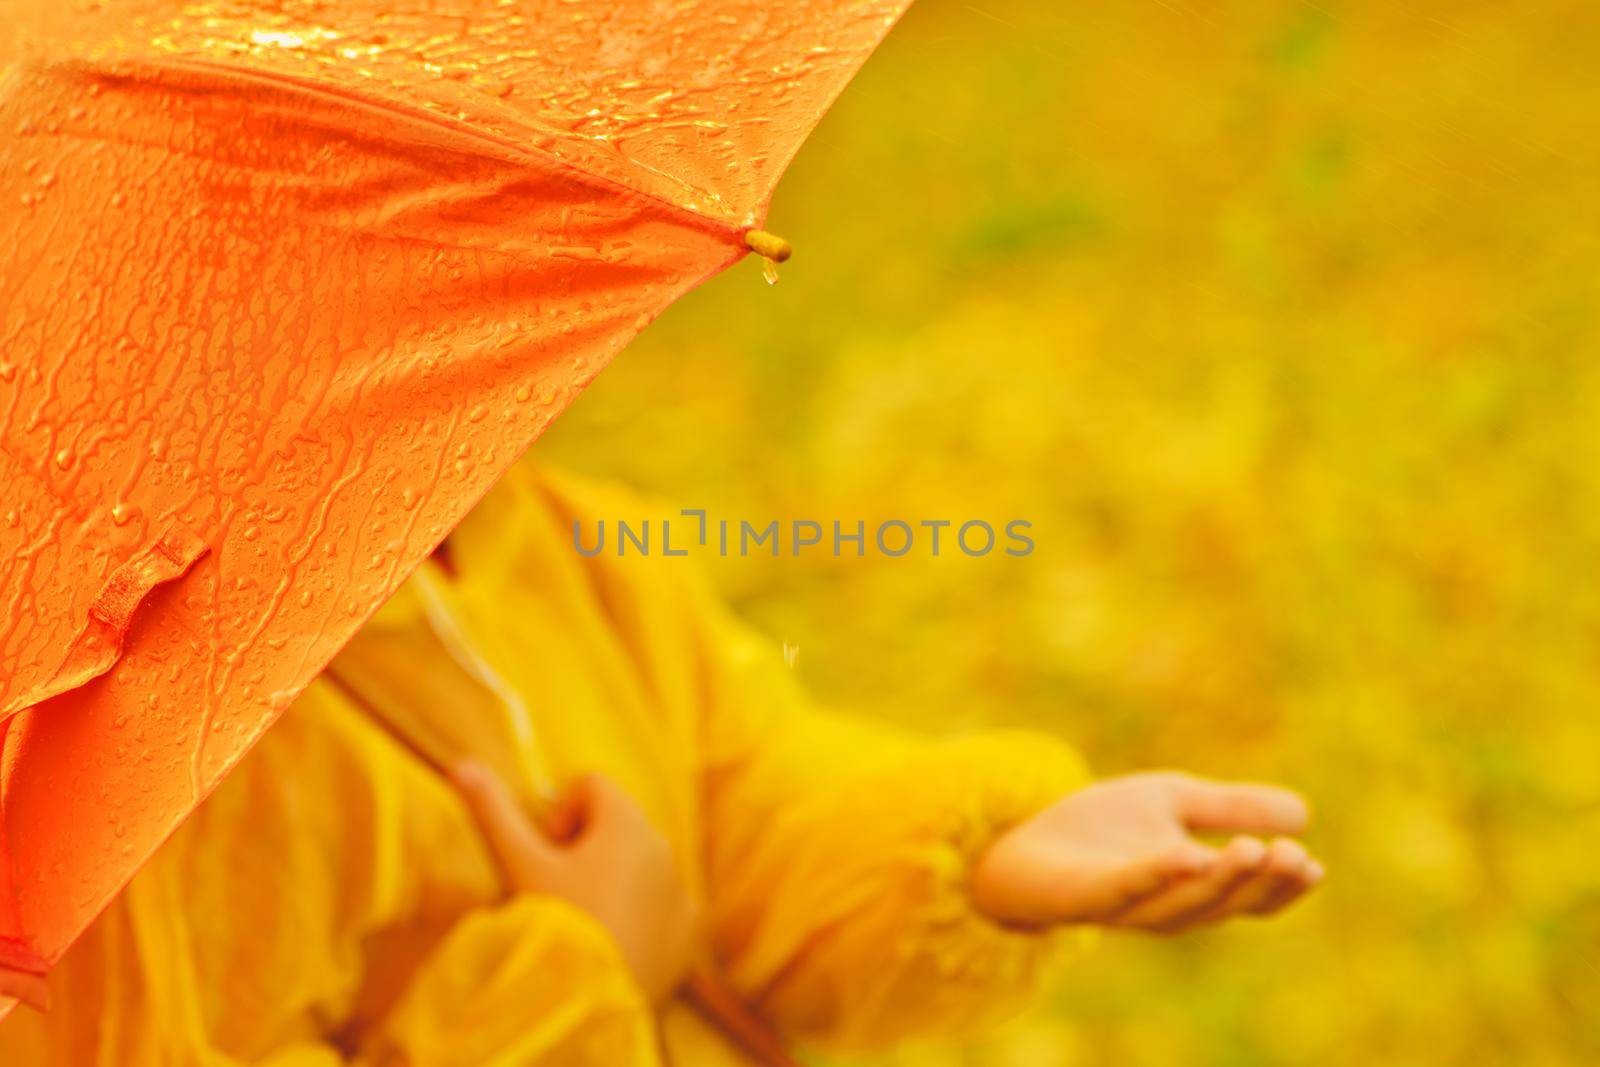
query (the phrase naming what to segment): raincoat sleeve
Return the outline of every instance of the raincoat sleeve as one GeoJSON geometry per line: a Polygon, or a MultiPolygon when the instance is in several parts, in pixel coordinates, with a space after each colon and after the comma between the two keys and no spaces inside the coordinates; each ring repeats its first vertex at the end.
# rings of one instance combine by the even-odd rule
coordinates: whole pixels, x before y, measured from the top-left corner
{"type": "Polygon", "coordinates": [[[504,905],[470,914],[454,927],[436,953],[413,978],[362,1062],[379,1067],[473,1067],[484,1064],[535,1065],[539,1067],[655,1067],[659,1062],[652,1013],[609,935],[593,919],[574,907],[553,898],[522,896],[504,905]]]}
{"type": "Polygon", "coordinates": [[[704,727],[707,876],[716,944],[737,984],[776,1023],[802,1039],[838,1049],[866,1049],[914,1036],[952,1036],[981,1027],[1021,1008],[1060,960],[1087,936],[1081,929],[1037,934],[1003,927],[976,910],[966,888],[972,863],[999,833],[1087,780],[1086,768],[1071,750],[1049,735],[1007,731],[937,741],[807,704],[772,648],[702,597],[699,620],[708,670],[704,727]]]}
{"type": "Polygon", "coordinates": [[[0,1025],[0,1063],[38,1067],[207,1065],[211,1067],[485,1067],[658,1067],[652,1012],[610,937],[596,921],[561,900],[527,895],[501,900],[491,864],[466,813],[450,788],[404,755],[325,684],[314,685],[149,863],[50,975],[51,1011],[17,1013],[0,1025]]]}

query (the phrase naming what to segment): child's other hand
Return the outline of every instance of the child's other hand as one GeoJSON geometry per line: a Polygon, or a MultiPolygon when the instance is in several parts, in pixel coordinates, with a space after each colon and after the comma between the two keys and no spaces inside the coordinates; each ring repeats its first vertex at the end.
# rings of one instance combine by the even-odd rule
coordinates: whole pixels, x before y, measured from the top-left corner
{"type": "Polygon", "coordinates": [[[1280,836],[1267,843],[1253,836],[1236,836],[1216,848],[1190,837],[1191,832],[1275,835],[1301,833],[1308,819],[1306,803],[1293,792],[1267,785],[1213,782],[1182,773],[1160,772],[1109,779],[1073,793],[1000,836],[980,858],[973,872],[972,892],[979,909],[998,921],[1027,926],[1092,923],[1174,933],[1239,915],[1275,914],[1320,881],[1324,871],[1300,843],[1280,836]]]}
{"type": "Polygon", "coordinates": [[[652,825],[640,807],[619,785],[599,775],[587,775],[574,786],[550,817],[552,839],[533,822],[509,788],[489,768],[469,763],[454,771],[456,785],[485,835],[512,890],[556,895],[581,908],[609,930],[644,992],[659,1003],[684,980],[691,962],[697,929],[696,910],[680,878],[669,843],[652,825]]]}

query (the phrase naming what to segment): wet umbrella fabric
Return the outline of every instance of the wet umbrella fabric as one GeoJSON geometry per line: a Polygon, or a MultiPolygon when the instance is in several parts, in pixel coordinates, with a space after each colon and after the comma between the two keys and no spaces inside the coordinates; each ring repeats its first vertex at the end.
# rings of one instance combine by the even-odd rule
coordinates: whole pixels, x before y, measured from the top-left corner
{"type": "Polygon", "coordinates": [[[905,5],[899,0],[704,0],[666,5],[557,0],[379,3],[0,0],[0,743],[0,971],[41,974],[452,526],[625,343],[678,296],[748,252],[782,253],[757,234],[773,185],[802,140],[905,5]]]}

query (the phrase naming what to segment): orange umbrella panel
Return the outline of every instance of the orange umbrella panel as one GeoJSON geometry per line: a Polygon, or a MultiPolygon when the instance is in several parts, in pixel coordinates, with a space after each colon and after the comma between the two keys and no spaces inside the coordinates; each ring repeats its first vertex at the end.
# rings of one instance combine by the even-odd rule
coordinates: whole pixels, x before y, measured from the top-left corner
{"type": "Polygon", "coordinates": [[[899,0],[833,0],[785,5],[717,0],[663,6],[545,0],[451,4],[183,3],[125,0],[79,6],[0,0],[0,603],[0,964],[31,972],[47,967],[430,550],[621,347],[677,297],[748,251],[783,254],[758,233],[774,182],[815,122],[901,11],[899,0]]]}

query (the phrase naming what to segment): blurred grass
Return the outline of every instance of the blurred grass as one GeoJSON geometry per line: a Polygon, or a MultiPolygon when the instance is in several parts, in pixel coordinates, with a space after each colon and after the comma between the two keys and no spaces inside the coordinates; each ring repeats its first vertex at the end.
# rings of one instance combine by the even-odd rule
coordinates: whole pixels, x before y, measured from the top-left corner
{"type": "Polygon", "coordinates": [[[1103,772],[1166,764],[1298,783],[1320,809],[1312,839],[1332,872],[1320,897],[1286,920],[1165,943],[1115,939],[1068,977],[1049,1007],[969,1050],[909,1052],[906,1063],[975,1065],[1584,1064],[1600,1062],[1600,740],[1600,366],[1594,310],[1600,284],[1600,9],[1582,2],[1221,3],[1210,0],[922,3],[913,10],[819,130],[784,183],[768,224],[798,248],[774,290],[750,262],[683,301],[630,348],[540,447],[544,455],[728,517],[1032,519],[1038,550],[1029,558],[823,557],[710,561],[740,610],[801,650],[799,671],[822,696],[920,725],[1041,724],[1077,740],[1103,772]]]}

